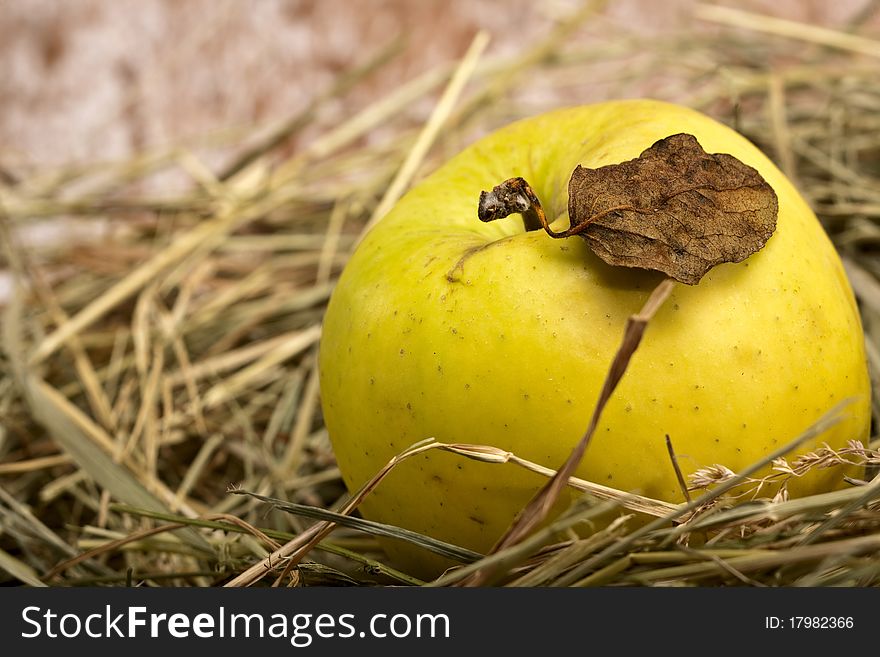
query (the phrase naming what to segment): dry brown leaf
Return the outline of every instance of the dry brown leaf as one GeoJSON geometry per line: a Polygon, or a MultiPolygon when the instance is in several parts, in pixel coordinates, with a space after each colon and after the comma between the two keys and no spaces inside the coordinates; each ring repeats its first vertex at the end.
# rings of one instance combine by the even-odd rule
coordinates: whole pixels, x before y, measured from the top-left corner
{"type": "Polygon", "coordinates": [[[756,170],[728,154],[707,154],[693,135],[681,133],[659,140],[636,159],[595,169],[577,166],[569,180],[569,214],[572,228],[561,235],[580,234],[598,256],[609,264],[658,270],[683,283],[694,285],[713,267],[724,262],[740,262],[763,247],[775,230],[778,204],[775,192],[756,170]]]}

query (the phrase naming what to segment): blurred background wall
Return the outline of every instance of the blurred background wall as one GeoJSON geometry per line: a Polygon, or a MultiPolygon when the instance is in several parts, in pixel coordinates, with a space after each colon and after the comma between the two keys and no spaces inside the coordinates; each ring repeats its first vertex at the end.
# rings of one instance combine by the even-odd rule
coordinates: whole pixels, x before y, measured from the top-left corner
{"type": "MultiPolygon", "coordinates": [[[[340,118],[421,72],[461,57],[478,28],[488,28],[492,37],[489,54],[515,53],[544,33],[554,21],[582,4],[573,0],[250,0],[0,0],[0,167],[27,168],[72,162],[122,158],[146,147],[161,145],[217,129],[266,122],[292,115],[343,72],[362,62],[398,35],[404,36],[406,52],[360,85],[328,116],[340,118]]],[[[619,0],[611,2],[575,36],[585,44],[598,43],[609,32],[651,33],[713,30],[713,26],[694,18],[692,1],[619,0]]],[[[877,4],[871,0],[755,0],[717,3],[779,17],[840,28],[877,4]]],[[[555,91],[565,103],[599,100],[609,92],[585,79],[582,85],[555,91]]],[[[621,90],[623,95],[652,95],[650,81],[621,90]]],[[[431,104],[414,110],[428,113],[431,104]]]]}

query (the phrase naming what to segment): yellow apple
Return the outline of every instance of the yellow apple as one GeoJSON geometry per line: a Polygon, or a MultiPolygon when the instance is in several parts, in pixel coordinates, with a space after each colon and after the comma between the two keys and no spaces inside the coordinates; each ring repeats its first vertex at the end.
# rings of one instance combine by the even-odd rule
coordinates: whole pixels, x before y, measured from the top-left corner
{"type": "MultiPolygon", "coordinates": [[[[476,217],[480,193],[511,177],[522,176],[533,186],[555,230],[567,228],[568,179],[576,165],[594,168],[633,159],[660,138],[683,132],[693,134],[708,153],[728,153],[758,170],[778,194],[778,227],[764,248],[741,263],[716,266],[695,286],[679,284],[654,319],[607,407],[577,474],[584,479],[676,503],[683,498],[666,450],[665,435],[671,436],[684,475],[716,463],[738,471],[795,437],[840,400],[856,397],[845,420],[802,449],[866,438],[869,426],[869,387],[860,317],[838,255],[811,210],[786,177],[746,138],[696,111],[656,101],[634,100],[563,109],[512,124],[471,145],[407,194],[365,238],[348,264],[332,296],[324,322],[319,364],[323,413],[346,485],[358,488],[396,454],[421,439],[493,445],[550,468],[559,468],[585,430],[628,316],[638,311],[662,274],[604,264],[578,236],[558,241],[542,231],[526,231],[516,217],[484,225],[476,217]]],[[[434,450],[399,465],[361,505],[366,518],[398,525],[479,551],[488,550],[545,480],[516,466],[480,463],[434,450]]],[[[415,573],[434,573],[446,563],[397,541],[386,546],[395,563],[415,573]]],[[[793,496],[824,490],[840,484],[840,470],[817,470],[789,486],[793,496]]]]}

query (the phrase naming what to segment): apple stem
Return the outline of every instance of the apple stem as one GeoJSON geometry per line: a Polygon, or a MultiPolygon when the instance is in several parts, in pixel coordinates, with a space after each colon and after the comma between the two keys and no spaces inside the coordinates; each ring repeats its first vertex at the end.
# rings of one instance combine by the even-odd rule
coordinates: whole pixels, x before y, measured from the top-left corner
{"type": "Polygon", "coordinates": [[[478,218],[484,222],[489,222],[504,218],[512,214],[521,213],[526,232],[543,229],[549,231],[549,226],[540,202],[530,185],[521,176],[507,180],[496,186],[489,192],[481,191],[478,209],[478,218]]]}

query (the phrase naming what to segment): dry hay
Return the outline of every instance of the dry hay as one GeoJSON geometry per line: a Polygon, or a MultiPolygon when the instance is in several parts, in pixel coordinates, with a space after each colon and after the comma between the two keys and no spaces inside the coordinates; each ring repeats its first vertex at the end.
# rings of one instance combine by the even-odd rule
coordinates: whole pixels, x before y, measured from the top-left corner
{"type": "MultiPolygon", "coordinates": [[[[858,22],[847,31],[820,30],[720,8],[700,7],[696,10],[716,31],[648,37],[608,31],[600,44],[567,39],[584,21],[597,20],[590,5],[516,57],[487,58],[481,35],[463,59],[407,81],[392,94],[354,112],[344,124],[320,127],[321,113],[400,52],[395,43],[321,93],[303,113],[244,135],[231,132],[138,155],[128,161],[31,172],[2,171],[0,242],[16,288],[4,306],[0,377],[0,579],[34,585],[123,584],[201,586],[261,581],[243,574],[284,545],[269,581],[284,585],[421,583],[385,564],[374,535],[388,531],[470,564],[481,555],[353,518],[321,418],[315,356],[324,305],[359,235],[415,181],[473,138],[511,119],[552,107],[560,93],[587,83],[602,87],[607,97],[628,96],[636,80],[658,80],[655,96],[691,105],[737,128],[775,158],[812,204],[841,252],[860,304],[873,374],[880,370],[880,257],[880,79],[877,75],[880,42],[858,34],[858,22]],[[63,244],[33,240],[35,231],[61,223],[72,237],[63,244]],[[435,101],[431,116],[418,121],[407,108],[425,98],[435,101]],[[293,154],[286,146],[305,127],[319,134],[293,154]],[[281,511],[268,512],[264,499],[284,501],[281,511]]],[[[492,582],[514,585],[876,585],[880,579],[880,479],[872,478],[878,461],[877,440],[836,451],[824,449],[791,463],[778,453],[773,478],[796,476],[806,469],[846,463],[867,464],[865,476],[841,491],[796,500],[736,498],[721,494],[746,479],[719,466],[706,467],[693,482],[695,500],[675,506],[573,480],[572,485],[592,493],[550,526],[487,561],[452,571],[435,585],[457,584],[478,568],[494,567],[492,582]],[[688,522],[632,527],[623,519],[585,539],[568,530],[610,504],[688,522]]],[[[513,461],[537,471],[540,467],[489,447],[422,444],[413,449],[450,449],[464,458],[513,461]]]]}

